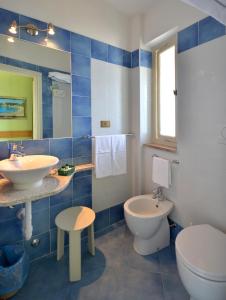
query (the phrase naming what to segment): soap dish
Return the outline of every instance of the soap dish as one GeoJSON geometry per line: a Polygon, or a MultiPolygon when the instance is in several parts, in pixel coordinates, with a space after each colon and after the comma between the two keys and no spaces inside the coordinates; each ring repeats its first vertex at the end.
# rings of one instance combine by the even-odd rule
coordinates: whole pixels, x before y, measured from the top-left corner
{"type": "Polygon", "coordinates": [[[62,166],[59,170],[58,168],[58,175],[63,176],[68,176],[72,175],[75,171],[75,166],[66,164],[67,165],[62,166]]]}

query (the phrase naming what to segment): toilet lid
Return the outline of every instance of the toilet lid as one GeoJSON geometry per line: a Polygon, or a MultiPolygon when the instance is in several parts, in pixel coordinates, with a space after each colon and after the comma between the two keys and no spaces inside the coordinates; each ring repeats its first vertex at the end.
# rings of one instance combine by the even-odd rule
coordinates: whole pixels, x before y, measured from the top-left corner
{"type": "Polygon", "coordinates": [[[186,266],[193,272],[200,276],[210,280],[221,281],[226,281],[226,234],[225,234],[209,225],[197,225],[188,227],[180,232],[177,237],[176,242],[176,249],[177,253],[181,258],[186,266]]]}

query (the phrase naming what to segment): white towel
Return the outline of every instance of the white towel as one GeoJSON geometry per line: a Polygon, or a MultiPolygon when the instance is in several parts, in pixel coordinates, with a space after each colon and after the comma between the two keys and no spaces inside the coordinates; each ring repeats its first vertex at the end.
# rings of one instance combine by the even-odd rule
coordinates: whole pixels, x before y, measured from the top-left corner
{"type": "Polygon", "coordinates": [[[112,135],[112,174],[113,176],[125,174],[127,173],[127,152],[126,139],[126,135],[112,135]]]}
{"type": "Polygon", "coordinates": [[[66,83],[70,84],[71,82],[71,75],[59,72],[49,72],[48,77],[55,81],[60,82],[66,83]]]}
{"type": "Polygon", "coordinates": [[[163,158],[157,157],[153,157],[153,158],[152,179],[154,183],[158,184],[160,186],[167,188],[171,185],[171,164],[169,160],[163,158]]]}
{"type": "Polygon", "coordinates": [[[96,178],[100,178],[107,177],[112,175],[112,157],[111,140],[111,136],[96,136],[95,141],[95,164],[96,178]]]}

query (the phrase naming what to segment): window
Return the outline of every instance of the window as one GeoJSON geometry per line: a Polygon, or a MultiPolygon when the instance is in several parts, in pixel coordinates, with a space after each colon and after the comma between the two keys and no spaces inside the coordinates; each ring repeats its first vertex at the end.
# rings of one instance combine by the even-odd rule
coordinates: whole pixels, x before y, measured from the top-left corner
{"type": "Polygon", "coordinates": [[[153,50],[153,59],[152,92],[153,90],[152,99],[152,144],[162,146],[166,146],[176,148],[176,115],[175,100],[177,92],[176,91],[176,42],[177,41],[173,40],[153,50]]]}

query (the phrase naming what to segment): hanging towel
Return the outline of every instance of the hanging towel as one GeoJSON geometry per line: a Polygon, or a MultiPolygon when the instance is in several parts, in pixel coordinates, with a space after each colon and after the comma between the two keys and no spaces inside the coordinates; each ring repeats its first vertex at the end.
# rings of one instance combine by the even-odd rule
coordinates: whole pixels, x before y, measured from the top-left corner
{"type": "Polygon", "coordinates": [[[163,187],[168,188],[171,184],[171,164],[169,160],[163,158],[157,157],[153,157],[153,161],[152,178],[153,182],[163,187]]]}
{"type": "Polygon", "coordinates": [[[48,77],[57,82],[61,82],[70,84],[71,82],[71,75],[69,74],[67,74],[59,72],[49,72],[48,77]]]}
{"type": "Polygon", "coordinates": [[[114,176],[124,174],[128,173],[127,172],[127,152],[126,139],[126,135],[112,135],[112,175],[114,176]]]}
{"type": "Polygon", "coordinates": [[[112,175],[112,160],[111,151],[112,153],[111,144],[111,136],[96,136],[95,141],[95,164],[96,178],[100,178],[107,177],[112,175]]]}

